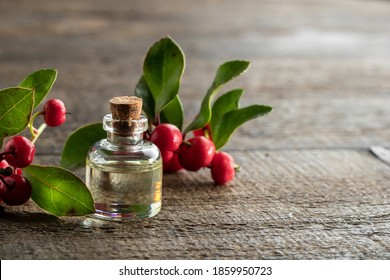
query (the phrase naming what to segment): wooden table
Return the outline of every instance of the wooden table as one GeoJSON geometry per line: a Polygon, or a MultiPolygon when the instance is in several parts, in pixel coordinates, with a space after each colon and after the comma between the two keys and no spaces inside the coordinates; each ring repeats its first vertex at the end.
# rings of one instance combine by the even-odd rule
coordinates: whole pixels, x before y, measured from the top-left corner
{"type": "Polygon", "coordinates": [[[268,0],[128,1],[52,1],[2,0],[0,4],[0,88],[16,85],[26,74],[42,68],[58,68],[59,74],[50,96],[64,100],[72,114],[61,128],[47,129],[37,145],[36,164],[58,164],[65,139],[77,126],[100,120],[107,111],[107,99],[117,95],[133,94],[146,50],[159,38],[170,35],[181,45],[186,55],[187,64],[180,93],[186,112],[186,123],[190,122],[198,110],[201,99],[210,84],[219,65],[230,59],[246,59],[252,61],[251,70],[225,88],[242,87],[246,90],[242,104],[269,104],[276,109],[268,116],[251,121],[239,129],[224,150],[231,153],[241,168],[234,181],[225,186],[215,186],[207,169],[197,173],[185,172],[164,176],[162,212],[154,218],[126,223],[105,222],[85,217],[55,218],[38,209],[32,202],[20,207],[8,207],[0,219],[0,259],[390,259],[390,167],[373,156],[368,149],[371,145],[380,145],[390,148],[390,2],[361,0],[268,0]]]}

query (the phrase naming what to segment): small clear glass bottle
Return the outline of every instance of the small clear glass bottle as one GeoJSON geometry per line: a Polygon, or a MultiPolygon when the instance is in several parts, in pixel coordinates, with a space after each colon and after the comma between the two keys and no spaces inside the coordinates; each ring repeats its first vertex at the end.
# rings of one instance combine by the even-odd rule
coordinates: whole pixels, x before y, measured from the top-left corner
{"type": "Polygon", "coordinates": [[[94,144],[91,148],[87,156],[86,162],[86,184],[91,192],[95,202],[95,207],[96,211],[94,215],[96,217],[108,220],[121,220],[151,217],[157,214],[161,210],[162,188],[162,159],[158,148],[151,142],[143,139],[143,133],[147,130],[148,124],[148,119],[141,115],[139,119],[131,120],[121,120],[113,119],[112,114],[108,114],[103,119],[103,127],[107,132],[107,139],[103,139],[94,144]]]}

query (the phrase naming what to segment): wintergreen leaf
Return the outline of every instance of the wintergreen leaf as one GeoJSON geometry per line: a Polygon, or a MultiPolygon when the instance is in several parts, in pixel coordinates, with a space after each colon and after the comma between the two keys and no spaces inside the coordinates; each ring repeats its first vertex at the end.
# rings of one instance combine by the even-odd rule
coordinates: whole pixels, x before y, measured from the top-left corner
{"type": "Polygon", "coordinates": [[[188,126],[184,131],[184,134],[192,130],[203,128],[210,121],[211,115],[211,104],[212,100],[215,95],[224,84],[243,73],[249,67],[250,63],[248,61],[237,60],[233,61],[229,61],[221,65],[218,69],[216,75],[212,84],[202,101],[200,110],[196,117],[188,126]]]}
{"type": "Polygon", "coordinates": [[[19,133],[23,131],[27,126],[29,122],[33,108],[34,104],[34,97],[33,90],[24,88],[16,87],[0,90],[0,147],[2,146],[2,142],[5,137],[14,135],[19,133]]]}
{"type": "MultiPolygon", "coordinates": [[[[183,123],[184,115],[184,111],[182,103],[178,95],[176,95],[174,99],[169,103],[166,106],[160,113],[161,121],[163,123],[170,123],[175,125],[181,130],[183,123]]],[[[155,123],[156,121],[154,113],[154,109],[155,103],[152,95],[147,85],[143,76],[142,76],[138,82],[135,89],[135,95],[143,99],[143,111],[146,115],[148,119],[155,123]]]]}
{"type": "Polygon", "coordinates": [[[141,77],[137,84],[135,88],[135,96],[136,96],[143,99],[142,108],[144,113],[146,114],[147,118],[153,122],[155,121],[155,113],[154,115],[155,104],[153,96],[148,87],[144,78],[144,76],[141,76],[141,77]]]}
{"type": "Polygon", "coordinates": [[[239,101],[244,91],[243,89],[234,89],[220,96],[214,103],[212,107],[212,112],[211,116],[210,125],[211,132],[219,125],[224,115],[228,112],[235,110],[239,108],[239,101]]]}
{"type": "Polygon", "coordinates": [[[161,122],[164,123],[169,123],[174,125],[179,128],[180,131],[182,128],[184,116],[184,111],[182,103],[178,95],[162,110],[161,115],[161,122]]]}
{"type": "Polygon", "coordinates": [[[104,131],[102,127],[102,123],[93,123],[80,127],[71,133],[66,142],[63,149],[61,159],[60,165],[65,168],[72,170],[75,170],[82,167],[85,167],[86,161],[86,157],[91,146],[96,142],[106,137],[107,135],[106,131],[104,131]]]}
{"type": "Polygon", "coordinates": [[[217,151],[226,144],[235,130],[237,128],[244,123],[254,118],[262,116],[271,112],[273,108],[268,106],[262,105],[252,105],[247,107],[231,111],[225,114],[219,122],[212,131],[212,135],[217,151]]]}
{"type": "Polygon", "coordinates": [[[23,81],[18,85],[21,87],[28,88],[34,90],[34,108],[36,108],[47,95],[51,89],[56,79],[57,75],[57,70],[53,69],[43,69],[34,72],[25,77],[23,81]]]}
{"type": "Polygon", "coordinates": [[[32,200],[41,208],[57,216],[79,216],[94,213],[94,202],[91,194],[83,181],[74,174],[62,168],[54,166],[49,166],[31,165],[23,169],[23,175],[28,179],[32,186],[32,200]]]}
{"type": "Polygon", "coordinates": [[[179,46],[171,38],[167,37],[156,42],[149,50],[144,61],[143,68],[143,75],[147,85],[151,92],[155,103],[154,114],[156,116],[163,110],[165,106],[173,100],[178,93],[180,85],[180,81],[183,73],[184,72],[185,62],[184,54],[179,46]]]}

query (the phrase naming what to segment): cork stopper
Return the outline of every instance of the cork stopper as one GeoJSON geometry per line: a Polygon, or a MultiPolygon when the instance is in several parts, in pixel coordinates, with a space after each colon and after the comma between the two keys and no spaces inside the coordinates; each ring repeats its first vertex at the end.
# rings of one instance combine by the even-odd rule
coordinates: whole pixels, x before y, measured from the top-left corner
{"type": "Polygon", "coordinates": [[[118,96],[113,98],[109,100],[111,114],[113,119],[122,121],[137,120],[140,118],[142,110],[142,99],[135,96],[118,96]]]}
{"type": "Polygon", "coordinates": [[[113,120],[114,120],[113,124],[113,128],[116,133],[120,135],[125,135],[132,132],[137,129],[137,124],[131,121],[139,120],[141,115],[142,109],[142,99],[135,96],[119,96],[113,98],[109,100],[111,115],[113,120]]]}

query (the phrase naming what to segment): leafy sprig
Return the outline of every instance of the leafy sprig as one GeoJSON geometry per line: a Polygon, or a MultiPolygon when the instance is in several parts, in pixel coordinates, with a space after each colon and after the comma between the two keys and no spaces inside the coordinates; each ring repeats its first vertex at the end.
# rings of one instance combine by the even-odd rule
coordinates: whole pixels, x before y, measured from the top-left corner
{"type": "MultiPolygon", "coordinates": [[[[63,168],[55,166],[30,165],[22,170],[24,176],[28,179],[32,187],[32,195],[31,199],[40,207],[50,213],[57,216],[65,216],[86,215],[94,212],[94,205],[92,197],[88,189],[81,179],[71,172],[63,168]]],[[[37,130],[34,126],[34,121],[40,112],[34,114],[34,110],[48,95],[57,77],[57,71],[53,69],[43,69],[32,73],[25,77],[17,87],[8,88],[0,90],[0,147],[2,147],[5,138],[19,134],[28,129],[31,133],[32,139],[34,143],[42,133],[46,126],[44,122],[37,130]]]]}
{"type": "MultiPolygon", "coordinates": [[[[142,74],[135,88],[135,95],[143,99],[143,111],[153,126],[163,123],[170,123],[176,125],[183,134],[183,140],[189,132],[201,129],[208,130],[217,150],[221,149],[230,139],[236,129],[241,125],[252,119],[268,114],[273,110],[271,106],[256,104],[241,108],[239,102],[245,90],[239,88],[228,91],[217,97],[222,87],[230,81],[246,72],[251,64],[247,61],[241,60],[234,60],[223,63],[218,68],[209,88],[201,101],[199,111],[191,122],[183,129],[184,115],[183,105],[179,95],[181,82],[185,67],[185,56],[180,46],[171,37],[165,37],[153,44],[147,53],[143,65],[142,74]]],[[[101,123],[93,123],[81,127],[71,133],[66,142],[62,153],[60,167],[54,166],[31,165],[23,169],[23,174],[30,182],[32,186],[32,199],[38,206],[52,214],[59,216],[70,215],[85,215],[94,212],[94,203],[91,194],[83,181],[70,171],[85,166],[85,159],[91,145],[105,137],[106,133],[102,128],[101,123]]],[[[28,128],[31,133],[32,141],[36,141],[45,129],[44,122],[37,130],[34,126],[34,119],[41,114],[34,111],[38,106],[48,95],[57,77],[57,71],[53,69],[43,69],[27,75],[17,86],[0,90],[0,148],[6,138],[19,134],[28,128]]]]}
{"type": "MultiPolygon", "coordinates": [[[[150,123],[155,126],[161,123],[170,123],[176,125],[182,132],[185,138],[186,134],[192,131],[202,129],[208,126],[217,150],[221,149],[230,139],[237,128],[248,121],[267,114],[274,109],[269,106],[256,104],[241,109],[239,103],[244,91],[243,89],[235,89],[225,93],[215,100],[222,87],[230,81],[246,72],[250,66],[250,62],[242,60],[234,60],[223,63],[218,67],[214,79],[202,100],[198,113],[190,123],[183,129],[184,115],[183,105],[179,95],[181,80],[185,67],[185,56],[180,46],[171,37],[165,37],[154,43],[148,51],[144,61],[142,74],[135,87],[135,95],[143,99],[143,112],[148,118],[150,123]]],[[[98,137],[104,133],[99,125],[90,124],[73,132],[68,139],[62,154],[62,166],[73,169],[85,165],[85,157],[89,148],[97,139],[90,136],[92,132],[98,137]],[[82,139],[83,143],[81,150],[78,142],[72,139],[82,139]]]]}

